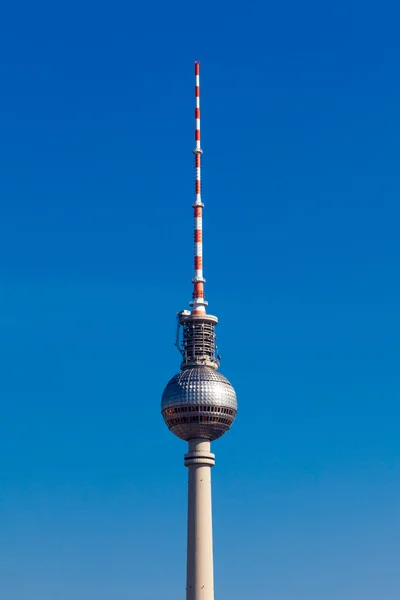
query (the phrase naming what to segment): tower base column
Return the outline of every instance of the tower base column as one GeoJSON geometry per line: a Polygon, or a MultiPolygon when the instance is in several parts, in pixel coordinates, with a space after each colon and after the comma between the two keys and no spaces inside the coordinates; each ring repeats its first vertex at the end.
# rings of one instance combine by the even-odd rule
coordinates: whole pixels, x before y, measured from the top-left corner
{"type": "Polygon", "coordinates": [[[212,528],[211,479],[211,468],[215,463],[215,455],[210,452],[210,441],[202,439],[194,439],[189,441],[189,451],[185,456],[185,466],[189,468],[188,499],[188,532],[186,600],[214,600],[213,551],[212,528]]]}

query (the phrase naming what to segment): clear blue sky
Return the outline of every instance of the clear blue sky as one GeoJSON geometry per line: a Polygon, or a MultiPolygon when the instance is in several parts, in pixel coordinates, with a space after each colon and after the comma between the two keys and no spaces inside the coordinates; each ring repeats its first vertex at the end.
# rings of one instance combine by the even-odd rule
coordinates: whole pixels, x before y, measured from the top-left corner
{"type": "Polygon", "coordinates": [[[161,391],[180,363],[174,345],[176,311],[186,308],[191,295],[193,170],[193,60],[202,61],[202,143],[204,150],[205,270],[210,311],[220,317],[219,345],[223,360],[221,370],[237,388],[241,411],[231,432],[213,445],[218,459],[213,475],[217,599],[242,600],[396,600],[400,597],[399,542],[400,447],[399,424],[400,294],[399,271],[400,7],[398,3],[333,2],[155,2],[23,2],[4,5],[0,21],[0,197],[0,398],[0,596],[6,600],[176,600],[185,596],[186,472],[182,464],[185,445],[168,432],[159,413],[161,391]]]}

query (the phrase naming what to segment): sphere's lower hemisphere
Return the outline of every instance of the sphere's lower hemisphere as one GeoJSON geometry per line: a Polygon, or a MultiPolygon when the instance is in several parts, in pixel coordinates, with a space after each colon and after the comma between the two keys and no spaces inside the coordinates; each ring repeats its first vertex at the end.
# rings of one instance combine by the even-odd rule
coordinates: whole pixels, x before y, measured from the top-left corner
{"type": "Polygon", "coordinates": [[[213,440],[224,434],[231,426],[235,418],[237,410],[237,403],[236,394],[233,387],[225,377],[210,367],[192,367],[180,372],[171,379],[163,392],[161,409],[165,421],[172,432],[180,438],[186,440],[197,438],[201,438],[213,440]]]}

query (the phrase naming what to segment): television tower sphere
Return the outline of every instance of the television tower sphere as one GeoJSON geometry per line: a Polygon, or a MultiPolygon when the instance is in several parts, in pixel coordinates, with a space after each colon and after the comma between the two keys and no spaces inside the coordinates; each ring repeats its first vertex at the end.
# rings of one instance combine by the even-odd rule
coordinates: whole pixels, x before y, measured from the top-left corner
{"type": "Polygon", "coordinates": [[[163,392],[161,406],[163,416],[166,424],[175,435],[183,440],[200,439],[215,440],[229,430],[235,418],[237,410],[237,400],[235,390],[228,380],[213,368],[206,366],[194,366],[185,369],[174,376],[168,383],[163,392]]]}

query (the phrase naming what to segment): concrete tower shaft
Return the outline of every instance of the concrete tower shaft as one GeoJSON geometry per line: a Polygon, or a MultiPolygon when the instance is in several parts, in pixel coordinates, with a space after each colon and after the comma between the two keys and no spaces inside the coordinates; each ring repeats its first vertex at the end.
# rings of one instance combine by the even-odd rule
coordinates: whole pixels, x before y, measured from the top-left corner
{"type": "Polygon", "coordinates": [[[187,540],[188,544],[187,569],[186,600],[214,600],[214,577],[212,527],[211,475],[211,468],[215,463],[215,456],[210,451],[210,441],[196,440],[189,441],[189,451],[185,456],[185,466],[189,469],[188,486],[188,523],[187,540]]]}

